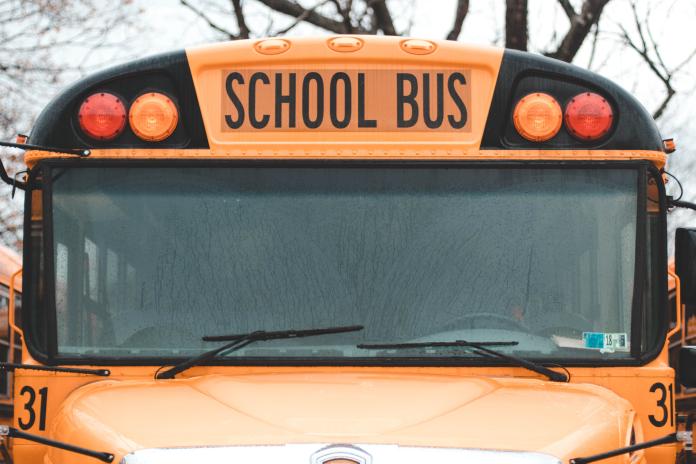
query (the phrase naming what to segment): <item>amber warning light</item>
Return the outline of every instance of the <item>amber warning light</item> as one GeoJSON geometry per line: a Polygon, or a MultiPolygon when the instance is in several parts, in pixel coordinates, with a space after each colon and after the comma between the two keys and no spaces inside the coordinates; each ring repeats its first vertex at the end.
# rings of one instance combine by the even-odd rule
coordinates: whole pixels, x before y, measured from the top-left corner
{"type": "Polygon", "coordinates": [[[550,95],[543,93],[534,93],[526,96],[519,101],[514,110],[513,117],[513,121],[516,129],[521,136],[530,141],[540,142],[548,140],[555,136],[561,128],[562,122],[562,111],[557,101],[550,95]]]}
{"type": "Polygon", "coordinates": [[[134,133],[143,140],[151,142],[161,141],[167,138],[175,131],[179,117],[177,108],[171,99],[162,93],[150,92],[140,96],[132,103],[129,114],[130,126],[134,133]]]}
{"type": "Polygon", "coordinates": [[[97,140],[111,140],[117,137],[124,129],[126,122],[126,110],[122,101],[115,95],[103,92],[91,95],[84,100],[78,111],[78,118],[79,124],[83,132],[90,137],[97,140]]]}

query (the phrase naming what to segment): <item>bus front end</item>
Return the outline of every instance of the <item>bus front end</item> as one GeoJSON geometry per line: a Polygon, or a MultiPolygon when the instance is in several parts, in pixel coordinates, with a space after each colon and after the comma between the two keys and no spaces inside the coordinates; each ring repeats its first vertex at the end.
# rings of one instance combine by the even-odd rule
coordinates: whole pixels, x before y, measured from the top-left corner
{"type": "Polygon", "coordinates": [[[689,434],[677,431],[679,417],[674,409],[675,373],[668,361],[669,320],[666,219],[668,205],[662,170],[667,157],[655,123],[635,99],[610,81],[575,67],[531,54],[413,39],[341,36],[317,39],[273,39],[217,44],[128,63],[84,79],[59,95],[39,118],[30,137],[27,163],[21,366],[15,370],[12,456],[16,463],[85,463],[162,464],[252,462],[264,463],[371,464],[426,461],[528,464],[677,462],[689,434]]]}

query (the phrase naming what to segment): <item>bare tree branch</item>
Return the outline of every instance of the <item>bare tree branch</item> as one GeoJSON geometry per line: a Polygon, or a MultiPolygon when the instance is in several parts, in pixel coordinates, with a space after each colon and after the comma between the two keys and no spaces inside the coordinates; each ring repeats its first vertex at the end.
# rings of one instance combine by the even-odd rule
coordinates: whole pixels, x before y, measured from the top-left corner
{"type": "Polygon", "coordinates": [[[323,0],[312,7],[306,10],[299,16],[290,25],[283,29],[269,35],[283,35],[285,34],[306,20],[309,15],[316,9],[326,4],[332,0],[323,0]]]}
{"type": "Polygon", "coordinates": [[[373,0],[371,4],[378,27],[385,35],[399,35],[396,31],[394,26],[392,17],[385,0],[373,0]]]}
{"type": "Polygon", "coordinates": [[[180,4],[187,8],[203,20],[213,29],[223,34],[233,41],[239,38],[237,35],[226,29],[218,25],[211,19],[201,10],[197,8],[191,4],[186,0],[180,0],[180,4]]]}
{"type": "Polygon", "coordinates": [[[587,67],[591,70],[593,65],[596,54],[597,46],[599,35],[599,28],[598,24],[595,24],[593,34],[590,55],[587,67]]]}
{"type": "Polygon", "coordinates": [[[672,98],[677,93],[671,86],[668,90],[666,95],[659,107],[654,111],[652,115],[655,120],[659,119],[663,114],[672,98]]]}
{"type": "MultiPolygon", "coordinates": [[[[359,14],[356,14],[356,24],[362,25],[366,19],[374,23],[372,15],[369,15],[370,11],[370,6],[369,1],[362,1],[363,7],[359,14]]],[[[371,27],[367,29],[372,33],[372,29],[371,27]]]]}
{"type": "Polygon", "coordinates": [[[332,0],[335,6],[338,13],[341,17],[344,25],[344,33],[353,33],[353,28],[350,17],[352,8],[352,2],[353,1],[349,0],[345,8],[341,5],[340,0],[332,0]]]}
{"type": "Polygon", "coordinates": [[[469,9],[469,0],[458,0],[454,23],[453,27],[447,36],[447,40],[452,40],[456,41],[459,37],[465,19],[468,13],[469,9]]]}
{"type": "Polygon", "coordinates": [[[527,0],[506,0],[505,32],[506,30],[505,45],[508,48],[527,51],[528,35],[528,28],[527,24],[528,18],[528,11],[527,0]]]}
{"type": "Polygon", "coordinates": [[[575,10],[570,1],[571,0],[558,0],[559,3],[562,8],[565,12],[568,18],[568,19],[572,21],[573,19],[577,14],[575,10]]]}
{"type": "Polygon", "coordinates": [[[408,20],[406,28],[405,28],[401,31],[401,35],[405,35],[407,36],[411,35],[411,32],[415,23],[415,19],[416,13],[417,12],[416,8],[413,8],[413,2],[416,0],[410,0],[411,6],[410,10],[410,14],[408,16],[408,20]]]}
{"type": "Polygon", "coordinates": [[[239,30],[238,38],[243,39],[248,39],[250,35],[250,31],[247,25],[241,3],[241,0],[232,0],[233,7],[239,30]]]}
{"type": "MultiPolygon", "coordinates": [[[[295,2],[290,0],[257,0],[275,11],[297,18],[303,15],[304,21],[321,28],[339,34],[344,32],[344,25],[342,21],[338,21],[319,13],[313,8],[308,10],[295,2]]],[[[369,32],[359,27],[354,31],[357,33],[367,33],[369,32]]]]}
{"type": "MultiPolygon", "coordinates": [[[[556,51],[546,54],[547,56],[571,63],[593,26],[598,23],[599,19],[604,8],[610,0],[584,0],[580,14],[575,13],[570,19],[571,26],[556,51]]],[[[559,0],[567,15],[570,11],[562,5],[566,2],[559,0]]]]}
{"type": "MultiPolygon", "coordinates": [[[[666,65],[658,45],[651,32],[647,19],[643,22],[639,15],[636,3],[632,0],[630,4],[632,10],[638,41],[634,40],[624,26],[620,24],[618,26],[621,31],[621,36],[625,44],[636,52],[643,60],[656,77],[662,82],[665,88],[665,95],[660,104],[653,112],[653,118],[658,119],[663,115],[673,97],[677,92],[672,83],[673,76],[696,56],[696,47],[675,67],[671,69],[666,65]]],[[[650,18],[650,10],[646,14],[646,18],[650,18]]]]}

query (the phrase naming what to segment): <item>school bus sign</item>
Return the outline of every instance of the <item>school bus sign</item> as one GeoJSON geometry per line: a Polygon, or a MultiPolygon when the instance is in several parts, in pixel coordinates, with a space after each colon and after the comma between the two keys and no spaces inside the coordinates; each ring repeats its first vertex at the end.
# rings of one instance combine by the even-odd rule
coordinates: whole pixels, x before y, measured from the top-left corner
{"type": "Polygon", "coordinates": [[[297,71],[288,69],[269,71],[250,69],[242,71],[223,70],[222,130],[226,132],[266,130],[325,131],[361,131],[366,130],[389,131],[470,131],[471,70],[408,70],[398,69],[297,71]]]}

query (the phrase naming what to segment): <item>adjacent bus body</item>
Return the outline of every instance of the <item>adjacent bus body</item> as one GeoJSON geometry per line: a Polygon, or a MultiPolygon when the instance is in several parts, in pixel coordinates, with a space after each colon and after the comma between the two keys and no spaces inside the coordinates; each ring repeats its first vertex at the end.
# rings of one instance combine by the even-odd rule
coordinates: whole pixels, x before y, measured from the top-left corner
{"type": "MultiPolygon", "coordinates": [[[[25,188],[24,306],[21,323],[22,364],[14,373],[15,416],[5,444],[17,463],[187,463],[268,462],[352,464],[407,462],[560,463],[646,443],[605,458],[613,463],[673,463],[686,453],[687,432],[674,435],[683,417],[675,410],[676,379],[669,361],[669,339],[681,329],[668,302],[666,215],[668,204],[662,171],[668,155],[652,118],[632,96],[608,80],[573,66],[528,53],[417,39],[339,36],[327,38],[255,40],[204,46],[127,63],[85,78],[57,96],[37,120],[29,139],[25,188]]],[[[682,382],[693,377],[693,350],[680,346],[682,382]]]]}
{"type": "MultiPolygon", "coordinates": [[[[0,361],[13,363],[21,361],[21,341],[10,328],[11,317],[10,319],[11,298],[14,298],[15,319],[19,321],[19,310],[21,306],[21,275],[21,256],[6,246],[0,245],[0,361]]],[[[13,417],[12,375],[5,372],[0,379],[0,425],[11,425],[13,417]]]]}

